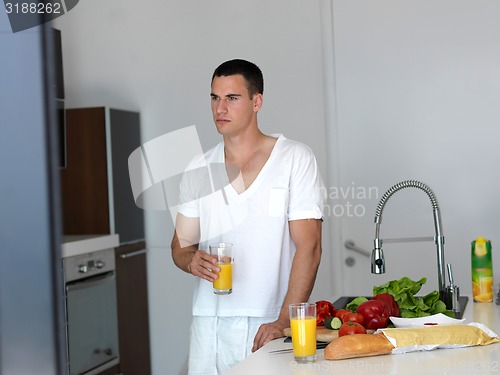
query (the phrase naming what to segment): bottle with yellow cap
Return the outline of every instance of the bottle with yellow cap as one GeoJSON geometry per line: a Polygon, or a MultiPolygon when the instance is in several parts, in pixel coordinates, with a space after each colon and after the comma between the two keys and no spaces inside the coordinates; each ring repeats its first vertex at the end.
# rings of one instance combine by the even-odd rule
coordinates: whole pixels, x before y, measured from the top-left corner
{"type": "Polygon", "coordinates": [[[492,302],[493,298],[492,287],[493,283],[491,242],[479,236],[476,240],[471,243],[471,254],[472,276],[472,286],[473,300],[476,302],[492,302]]]}

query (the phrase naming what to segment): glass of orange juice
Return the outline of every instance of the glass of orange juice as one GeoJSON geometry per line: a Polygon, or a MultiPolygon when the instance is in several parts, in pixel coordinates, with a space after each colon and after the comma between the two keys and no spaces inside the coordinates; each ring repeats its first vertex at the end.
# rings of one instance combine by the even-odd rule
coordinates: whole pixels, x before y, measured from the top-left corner
{"type": "Polygon", "coordinates": [[[296,361],[301,363],[312,362],[316,360],[316,303],[299,303],[289,305],[290,322],[292,335],[292,341],[294,357],[296,361]]]}
{"type": "Polygon", "coordinates": [[[210,254],[217,256],[217,261],[216,266],[221,269],[218,273],[218,278],[213,281],[213,290],[215,294],[219,295],[232,294],[232,271],[233,259],[232,248],[233,244],[225,242],[218,243],[212,244],[209,247],[210,254]]]}

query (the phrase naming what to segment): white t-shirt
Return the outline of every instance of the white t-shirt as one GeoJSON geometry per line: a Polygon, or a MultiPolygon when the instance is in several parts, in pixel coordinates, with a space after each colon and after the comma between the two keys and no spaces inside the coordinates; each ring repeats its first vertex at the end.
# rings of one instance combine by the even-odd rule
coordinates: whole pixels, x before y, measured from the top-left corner
{"type": "Polygon", "coordinates": [[[325,191],[314,154],[307,146],[279,135],[276,143],[269,158],[249,188],[239,195],[229,181],[224,166],[224,146],[223,142],[191,162],[182,180],[178,212],[188,217],[200,218],[200,248],[208,252],[208,245],[215,242],[233,242],[233,294],[218,296],[213,293],[212,283],[198,277],[193,299],[193,315],[206,316],[251,316],[255,317],[276,316],[280,310],[287,291],[290,271],[295,249],[289,230],[288,220],[322,219],[323,196],[325,191]]]}

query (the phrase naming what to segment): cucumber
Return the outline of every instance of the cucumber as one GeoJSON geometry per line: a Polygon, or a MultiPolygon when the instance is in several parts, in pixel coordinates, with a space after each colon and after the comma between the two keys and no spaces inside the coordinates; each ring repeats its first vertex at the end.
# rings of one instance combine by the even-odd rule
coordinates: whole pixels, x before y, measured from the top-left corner
{"type": "Polygon", "coordinates": [[[339,318],[330,316],[326,318],[324,324],[325,328],[334,330],[338,330],[341,326],[342,325],[342,321],[339,318]]]}

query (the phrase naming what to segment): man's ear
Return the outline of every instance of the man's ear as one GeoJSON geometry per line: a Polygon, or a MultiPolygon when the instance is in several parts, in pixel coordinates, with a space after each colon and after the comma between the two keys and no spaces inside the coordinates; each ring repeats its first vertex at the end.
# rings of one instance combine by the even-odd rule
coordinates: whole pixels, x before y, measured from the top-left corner
{"type": "Polygon", "coordinates": [[[263,95],[259,93],[258,93],[253,96],[254,107],[254,112],[258,112],[262,106],[263,102],[263,95]]]}

